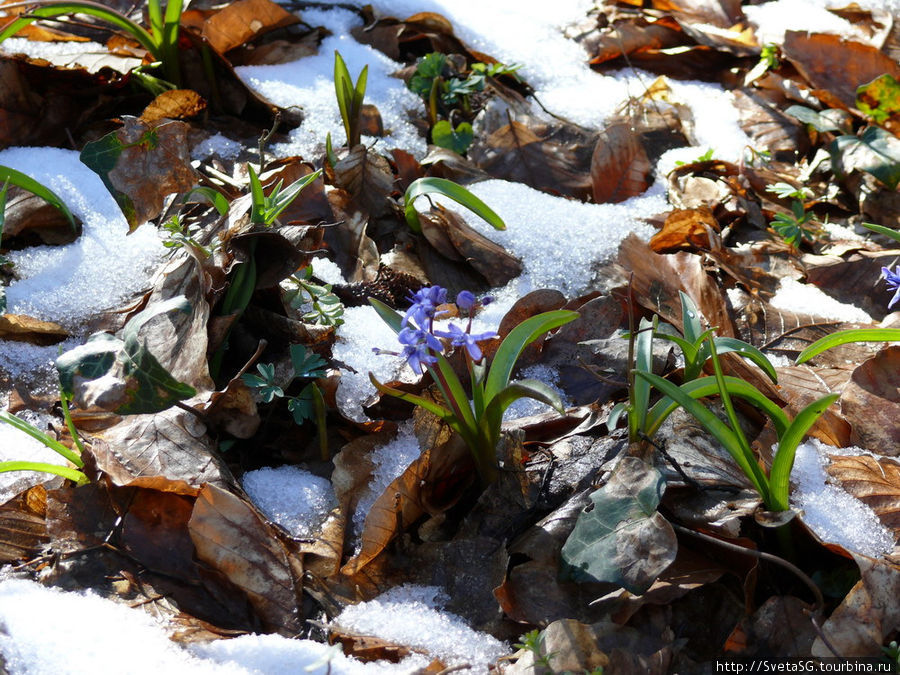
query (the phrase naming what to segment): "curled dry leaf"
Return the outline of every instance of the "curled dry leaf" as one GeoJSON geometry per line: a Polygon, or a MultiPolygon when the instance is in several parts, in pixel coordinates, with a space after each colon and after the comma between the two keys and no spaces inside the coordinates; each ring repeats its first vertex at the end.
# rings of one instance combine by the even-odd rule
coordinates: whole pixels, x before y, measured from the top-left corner
{"type": "Polygon", "coordinates": [[[2,236],[4,247],[16,247],[36,243],[55,245],[67,244],[75,240],[81,234],[81,221],[77,220],[78,225],[76,229],[61,211],[41,198],[26,190],[10,184],[8,192],[2,236]]]}
{"type": "Polygon", "coordinates": [[[892,531],[896,540],[900,540],[900,462],[895,459],[868,455],[850,456],[830,455],[826,472],[839,483],[841,488],[867,505],[874,511],[883,525],[892,531]]]}
{"type": "Polygon", "coordinates": [[[380,217],[390,213],[389,197],[393,190],[393,175],[386,159],[363,144],[359,144],[350,150],[348,154],[337,162],[334,168],[334,185],[348,192],[354,203],[366,211],[373,217],[380,217]]]}
{"type": "Polygon", "coordinates": [[[601,133],[597,141],[591,161],[592,196],[596,203],[617,203],[642,193],[649,187],[652,168],[648,157],[630,121],[613,122],[601,133]]]}
{"type": "Polygon", "coordinates": [[[227,4],[220,10],[208,17],[202,24],[202,33],[213,49],[222,54],[275,29],[300,23],[300,19],[270,0],[238,0],[227,4]]]}
{"type": "Polygon", "coordinates": [[[900,347],[887,347],[855,369],[843,390],[840,401],[841,411],[852,428],[850,443],[883,455],[895,456],[900,455],[900,426],[896,423],[900,415],[900,347]]]}
{"type": "Polygon", "coordinates": [[[680,250],[694,248],[703,249],[712,248],[712,233],[717,233],[720,227],[711,210],[707,205],[696,209],[682,209],[673,211],[667,216],[662,230],[652,236],[649,243],[651,249],[658,253],[668,253],[680,250]]]}
{"type": "Polygon", "coordinates": [[[0,506],[0,564],[27,560],[35,555],[49,540],[46,529],[45,519],[46,509],[46,489],[40,485],[29,489],[13,499],[0,506]]]}
{"type": "Polygon", "coordinates": [[[249,504],[227,491],[212,485],[206,485],[199,493],[188,524],[190,536],[196,548],[197,559],[225,577],[232,584],[244,593],[267,629],[292,637],[302,628],[302,618],[299,613],[302,572],[302,562],[290,553],[272,529],[249,504]]]}
{"type": "Polygon", "coordinates": [[[142,112],[139,119],[150,126],[160,123],[163,119],[187,119],[197,116],[206,109],[206,101],[194,91],[189,89],[166,90],[157,96],[142,112]]]}

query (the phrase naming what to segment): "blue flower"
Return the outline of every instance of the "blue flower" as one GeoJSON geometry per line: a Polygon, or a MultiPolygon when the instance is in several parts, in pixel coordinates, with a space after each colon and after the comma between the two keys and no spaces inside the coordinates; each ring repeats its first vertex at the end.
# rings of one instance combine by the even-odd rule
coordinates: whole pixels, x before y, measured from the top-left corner
{"type": "Polygon", "coordinates": [[[476,299],[473,293],[467,290],[464,290],[459,292],[456,298],[456,304],[459,309],[464,311],[468,311],[472,310],[476,303],[476,299]]]}
{"type": "Polygon", "coordinates": [[[425,343],[423,342],[414,345],[405,345],[401,354],[416,374],[422,374],[426,367],[437,362],[437,357],[431,353],[425,343]]]}
{"type": "Polygon", "coordinates": [[[420,329],[407,326],[398,333],[398,341],[405,346],[417,346],[420,344],[424,344],[426,348],[430,349],[436,352],[443,352],[443,347],[439,340],[430,332],[420,329]]]}
{"type": "Polygon", "coordinates": [[[888,304],[888,309],[891,309],[900,299],[900,274],[893,272],[887,267],[882,267],[882,277],[885,279],[888,290],[895,292],[892,298],[888,304]]]}
{"type": "Polygon", "coordinates": [[[464,347],[467,351],[470,357],[475,361],[481,361],[483,354],[477,342],[497,338],[498,334],[493,331],[472,335],[452,323],[448,327],[448,331],[434,331],[437,336],[450,339],[453,346],[458,347],[464,347]]]}
{"type": "Polygon", "coordinates": [[[410,319],[414,320],[416,325],[420,327],[424,327],[435,317],[437,307],[446,303],[447,290],[439,286],[432,286],[421,289],[408,298],[412,304],[405,314],[402,323],[404,327],[409,325],[410,319]]]}

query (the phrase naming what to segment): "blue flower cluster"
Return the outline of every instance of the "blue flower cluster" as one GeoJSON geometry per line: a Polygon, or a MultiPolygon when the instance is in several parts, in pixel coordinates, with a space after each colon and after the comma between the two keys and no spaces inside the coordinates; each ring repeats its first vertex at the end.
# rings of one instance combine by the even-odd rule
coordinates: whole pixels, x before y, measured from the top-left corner
{"type": "Polygon", "coordinates": [[[478,307],[490,302],[490,297],[485,298],[480,301],[469,291],[461,291],[456,298],[456,307],[469,315],[468,326],[464,329],[451,322],[446,331],[434,330],[434,320],[447,313],[438,309],[447,302],[447,290],[439,286],[432,286],[421,289],[409,298],[411,305],[403,317],[398,339],[403,348],[401,354],[415,372],[420,374],[428,367],[438,362],[437,355],[442,353],[444,348],[439,338],[448,339],[453,347],[463,347],[473,361],[481,361],[483,354],[478,342],[497,338],[498,334],[493,331],[476,334],[471,334],[472,316],[478,307]]]}
{"type": "Polygon", "coordinates": [[[900,274],[891,271],[890,267],[882,267],[882,277],[885,279],[887,287],[889,291],[895,291],[893,296],[888,305],[888,309],[892,309],[895,304],[900,300],[900,274]]]}

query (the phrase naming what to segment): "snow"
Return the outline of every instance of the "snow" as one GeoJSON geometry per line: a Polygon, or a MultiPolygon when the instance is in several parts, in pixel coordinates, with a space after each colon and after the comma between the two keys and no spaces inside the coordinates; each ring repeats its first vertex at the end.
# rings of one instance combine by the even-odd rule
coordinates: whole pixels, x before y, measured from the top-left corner
{"type": "Polygon", "coordinates": [[[844,322],[873,323],[873,319],[867,312],[854,306],[840,302],[831,297],[814,285],[799,282],[790,278],[786,277],[781,279],[780,285],[775,295],[771,298],[770,303],[773,307],[786,311],[811,314],[827,319],[844,322]]]}
{"type": "Polygon", "coordinates": [[[417,672],[428,664],[428,659],[418,655],[410,657],[398,664],[379,662],[367,664],[343,655],[339,650],[310,640],[294,640],[275,635],[247,635],[233,639],[193,645],[187,650],[170,641],[163,627],[143,610],[130,608],[90,593],[72,593],[44,587],[32,581],[9,579],[0,582],[0,661],[7,672],[17,675],[94,675],[98,673],[127,673],[131,675],[155,675],[162,672],[172,675],[276,675],[307,672],[316,675],[379,675],[417,672]]]}
{"type": "Polygon", "coordinates": [[[154,227],[141,227],[129,236],[128,226],[116,203],[97,175],[80,162],[78,152],[54,148],[10,148],[0,152],[0,164],[23,172],[57,193],[75,215],[83,221],[83,234],[75,241],[65,246],[37,246],[7,254],[20,278],[7,287],[8,311],[59,323],[73,329],[84,318],[115,306],[146,287],[150,277],[165,250],[154,227]]]}
{"type": "MultiPolygon", "coordinates": [[[[872,509],[836,485],[829,484],[825,468],[828,462],[826,454],[837,450],[815,439],[810,439],[798,446],[791,477],[796,486],[791,499],[792,507],[801,510],[803,522],[822,540],[871,557],[879,557],[891,551],[894,546],[894,537],[880,522],[872,509]]],[[[857,448],[840,448],[842,455],[864,452],[857,448]]]]}
{"type": "Polygon", "coordinates": [[[243,488],[251,499],[260,509],[266,517],[282,526],[295,538],[301,538],[313,536],[317,533],[329,514],[338,504],[330,481],[294,466],[283,466],[276,468],[265,468],[245,473],[242,479],[243,488]]]}
{"type": "Polygon", "coordinates": [[[347,607],[333,621],[334,626],[423,650],[440,659],[448,667],[467,665],[479,672],[486,672],[487,666],[509,652],[507,646],[489,635],[472,630],[460,617],[441,610],[447,599],[438,587],[407,584],[390,590],[372,600],[347,607]]]}
{"type": "Polygon", "coordinates": [[[366,517],[377,499],[395,479],[401,475],[409,465],[421,455],[421,448],[413,430],[412,420],[400,427],[395,438],[388,443],[375,449],[370,455],[370,459],[373,465],[373,471],[371,481],[360,496],[353,517],[353,529],[357,536],[361,534],[366,517]]]}
{"type": "MultiPolygon", "coordinates": [[[[330,132],[335,149],[346,143],[346,137],[336,102],[334,86],[334,50],[339,51],[354,81],[364,66],[369,65],[365,102],[376,106],[381,114],[386,137],[378,140],[380,149],[403,148],[421,158],[426,152],[425,142],[406,114],[406,110],[417,110],[424,104],[391,74],[404,67],[371,47],[357,43],[348,32],[350,28],[361,23],[357,15],[346,10],[318,11],[308,10],[303,12],[303,19],[315,25],[324,25],[336,34],[323,40],[317,54],[293,62],[273,65],[239,67],[235,70],[246,83],[275,104],[283,107],[300,106],[304,111],[304,120],[300,127],[292,131],[288,142],[273,145],[271,151],[279,156],[298,155],[311,159],[323,154],[326,134],[330,132]]],[[[376,139],[365,136],[362,141],[369,145],[376,139]]]]}
{"type": "Polygon", "coordinates": [[[235,159],[239,156],[242,149],[242,145],[236,141],[230,139],[220,133],[216,133],[202,141],[193,148],[191,155],[193,160],[201,160],[214,155],[215,156],[224,159],[235,159]]]}
{"type": "MultiPolygon", "coordinates": [[[[38,462],[63,466],[71,466],[63,457],[27,434],[6,423],[0,422],[0,461],[23,461],[38,462]]],[[[0,504],[3,504],[29,488],[55,478],[52,474],[40,472],[24,471],[12,471],[10,472],[0,472],[0,504]]],[[[28,415],[22,414],[21,418],[42,430],[46,430],[46,419],[33,414],[28,415]]]]}
{"type": "MultiPolygon", "coordinates": [[[[544,364],[536,364],[523,369],[520,373],[521,377],[514,381],[521,379],[532,379],[540,381],[554,389],[563,402],[563,406],[567,407],[572,405],[565,393],[558,385],[560,377],[558,370],[544,364]]],[[[553,411],[551,407],[546,404],[531,398],[522,398],[511,404],[503,416],[503,420],[507,421],[553,411]]]]}
{"type": "MultiPolygon", "coordinates": [[[[762,44],[774,43],[780,45],[784,42],[784,31],[801,29],[814,33],[829,33],[839,35],[845,38],[863,42],[869,42],[865,32],[848,21],[828,11],[827,6],[842,7],[848,4],[844,2],[828,2],[824,3],[820,0],[780,0],[757,5],[750,5],[743,7],[744,14],[756,30],[757,39],[762,44]]],[[[876,7],[885,3],[861,3],[876,7]]]]}

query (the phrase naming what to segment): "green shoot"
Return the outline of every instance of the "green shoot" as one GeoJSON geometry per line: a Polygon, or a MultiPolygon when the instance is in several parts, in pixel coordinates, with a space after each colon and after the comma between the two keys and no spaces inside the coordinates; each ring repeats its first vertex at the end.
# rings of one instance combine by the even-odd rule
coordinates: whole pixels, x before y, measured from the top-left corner
{"type": "MultiPolygon", "coordinates": [[[[68,413],[67,400],[63,396],[61,399],[66,421],[78,449],[79,453],[74,452],[60,442],[29,423],[5,411],[0,411],[0,421],[13,427],[37,440],[47,447],[66,459],[80,469],[85,465],[80,455],[83,447],[68,413]]],[[[0,472],[21,471],[30,471],[51,473],[73,481],[80,485],[88,482],[86,475],[82,472],[69,467],[39,462],[15,461],[0,462],[0,472]]]]}
{"type": "MultiPolygon", "coordinates": [[[[54,192],[37,181],[22,173],[6,166],[0,166],[0,181],[17,186],[32,193],[48,202],[62,213],[72,226],[73,230],[77,229],[77,224],[74,216],[66,206],[62,199],[54,192]]],[[[4,204],[6,191],[4,187],[4,204]]]]}
{"type": "Polygon", "coordinates": [[[268,226],[272,226],[278,217],[299,195],[302,190],[321,175],[321,170],[316,171],[294,182],[286,188],[282,189],[283,180],[279,180],[277,184],[271,189],[269,196],[265,194],[259,178],[252,166],[248,165],[252,198],[251,217],[251,222],[268,226]]]}
{"type": "Polygon", "coordinates": [[[343,59],[336,49],[334,68],[334,83],[337,101],[347,140],[348,147],[352,148],[360,143],[361,138],[360,123],[360,115],[362,108],[367,81],[368,66],[364,67],[354,83],[343,59]]]}
{"type": "Polygon", "coordinates": [[[814,241],[815,235],[819,232],[819,228],[815,225],[814,215],[806,210],[802,201],[795,199],[791,206],[791,214],[777,213],[771,223],[772,229],[788,244],[792,246],[802,243],[810,243],[814,241]]]}
{"type": "Polygon", "coordinates": [[[446,179],[434,177],[419,178],[411,184],[406,191],[404,198],[404,210],[407,223],[414,232],[421,233],[422,229],[418,214],[415,208],[415,201],[418,197],[432,193],[441,195],[459,203],[483,219],[498,230],[505,230],[506,226],[503,220],[481,200],[465,188],[454,182],[446,179]]]}
{"type": "Polygon", "coordinates": [[[297,287],[285,292],[285,299],[291,308],[298,310],[306,310],[301,317],[302,321],[320,325],[337,327],[343,324],[344,308],[340,300],[331,290],[331,284],[320,285],[312,282],[312,268],[308,266],[298,274],[291,276],[287,281],[297,287]]]}
{"type": "Polygon", "coordinates": [[[829,349],[849,343],[868,342],[891,342],[900,341],[900,329],[884,328],[874,328],[868,329],[862,328],[839,331],[826,336],[812,343],[799,354],[796,360],[797,365],[803,363],[829,349]]]}

